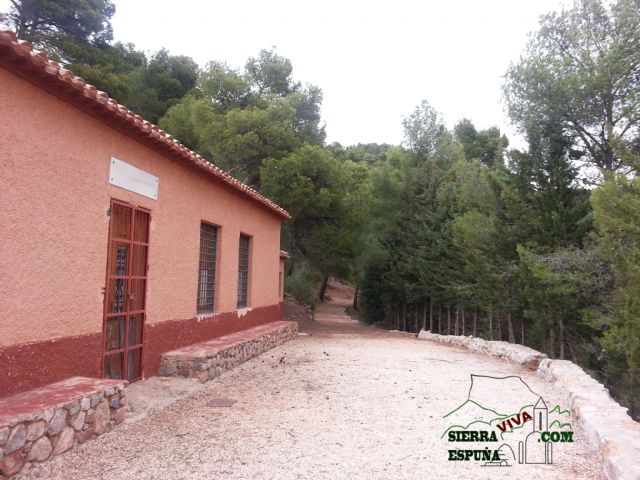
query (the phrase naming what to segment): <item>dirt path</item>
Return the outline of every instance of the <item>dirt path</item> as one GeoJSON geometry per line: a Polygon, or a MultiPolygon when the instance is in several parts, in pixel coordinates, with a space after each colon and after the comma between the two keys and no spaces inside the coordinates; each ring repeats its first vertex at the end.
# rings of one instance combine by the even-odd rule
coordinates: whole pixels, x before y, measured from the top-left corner
{"type": "Polygon", "coordinates": [[[136,479],[443,479],[598,479],[599,459],[587,445],[579,429],[575,429],[575,443],[560,445],[554,452],[554,465],[517,465],[506,468],[484,467],[475,462],[448,462],[446,450],[452,446],[440,438],[447,422],[441,417],[468,398],[470,373],[497,376],[520,375],[533,390],[558,403],[562,393],[535,375],[503,361],[474,354],[361,325],[345,316],[344,309],[349,299],[338,297],[319,307],[309,334],[271,351],[206,384],[204,390],[134,424],[126,425],[40,467],[33,473],[42,478],[77,479],[101,478],[136,479]],[[229,398],[238,400],[231,408],[213,408],[206,405],[211,398],[229,398]]]}

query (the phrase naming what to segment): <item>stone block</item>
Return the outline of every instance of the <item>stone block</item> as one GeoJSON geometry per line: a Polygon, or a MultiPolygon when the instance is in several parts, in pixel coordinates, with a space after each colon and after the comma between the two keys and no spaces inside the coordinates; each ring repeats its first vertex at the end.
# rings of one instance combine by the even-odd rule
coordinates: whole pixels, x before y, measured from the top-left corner
{"type": "Polygon", "coordinates": [[[91,406],[91,400],[89,397],[85,397],[81,399],[80,403],[80,407],[81,411],[87,411],[91,406]]]}
{"type": "Polygon", "coordinates": [[[95,409],[89,409],[86,413],[85,424],[92,424],[94,420],[95,414],[95,409]]]}
{"type": "Polygon", "coordinates": [[[75,430],[73,431],[78,431],[82,429],[84,425],[85,421],[87,415],[85,411],[79,411],[75,416],[71,417],[69,421],[69,425],[75,430]]]}
{"type": "Polygon", "coordinates": [[[58,455],[65,452],[73,447],[74,440],[75,436],[75,432],[73,428],[69,427],[65,427],[61,433],[53,439],[53,455],[58,455]]]}
{"type": "Polygon", "coordinates": [[[25,445],[27,434],[25,426],[23,424],[19,424],[12,428],[7,440],[3,449],[5,455],[10,454],[15,451],[21,449],[25,445]]]}
{"type": "Polygon", "coordinates": [[[43,437],[33,443],[29,452],[27,456],[27,461],[36,461],[40,462],[46,460],[50,456],[53,449],[50,441],[47,437],[43,437]]]}
{"type": "Polygon", "coordinates": [[[48,434],[53,436],[58,434],[62,431],[66,424],[67,414],[68,414],[67,410],[63,409],[57,409],[54,414],[49,424],[47,431],[48,434]]]}
{"type": "Polygon", "coordinates": [[[90,405],[91,408],[95,408],[101,401],[103,397],[103,394],[101,393],[99,394],[91,396],[90,405]]]}
{"type": "Polygon", "coordinates": [[[95,412],[93,418],[94,432],[99,435],[105,432],[110,421],[110,411],[109,406],[106,400],[105,400],[96,407],[95,412]]]}
{"type": "Polygon", "coordinates": [[[38,439],[44,435],[46,429],[46,425],[44,421],[40,420],[35,422],[30,423],[27,427],[27,433],[26,437],[27,441],[34,441],[38,439]]]}
{"type": "Polygon", "coordinates": [[[8,428],[10,427],[3,427],[5,428],[0,428],[0,446],[3,446],[6,442],[9,436],[10,429],[8,428]]]}
{"type": "Polygon", "coordinates": [[[19,450],[7,455],[2,458],[2,462],[0,464],[0,472],[7,477],[11,477],[19,472],[22,468],[25,462],[25,453],[19,450]]]}
{"type": "Polygon", "coordinates": [[[67,408],[69,417],[70,416],[73,416],[77,414],[80,410],[80,403],[79,401],[75,401],[67,408]]]}
{"type": "Polygon", "coordinates": [[[40,413],[39,418],[43,420],[45,423],[49,423],[52,419],[54,414],[54,410],[52,409],[46,409],[40,413]]]}

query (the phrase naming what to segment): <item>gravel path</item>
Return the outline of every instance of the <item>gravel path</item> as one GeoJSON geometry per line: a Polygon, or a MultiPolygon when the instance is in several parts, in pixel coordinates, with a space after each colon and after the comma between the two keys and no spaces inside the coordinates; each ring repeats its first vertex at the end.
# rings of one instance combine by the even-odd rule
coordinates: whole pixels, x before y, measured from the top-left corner
{"type": "Polygon", "coordinates": [[[408,334],[391,333],[358,324],[344,315],[344,303],[339,300],[320,306],[311,333],[279,347],[206,384],[203,390],[133,424],[118,427],[115,431],[41,465],[32,472],[35,477],[57,479],[333,479],[493,479],[497,478],[540,479],[598,479],[600,460],[587,443],[579,429],[574,427],[575,443],[561,445],[555,452],[553,465],[517,465],[507,468],[481,467],[477,462],[449,462],[447,456],[448,443],[439,438],[446,427],[442,416],[467,399],[471,373],[496,376],[520,375],[532,389],[554,402],[561,402],[562,393],[530,372],[498,359],[482,356],[416,339],[408,334]],[[211,398],[229,398],[238,400],[231,408],[213,408],[206,405],[211,398]]]}

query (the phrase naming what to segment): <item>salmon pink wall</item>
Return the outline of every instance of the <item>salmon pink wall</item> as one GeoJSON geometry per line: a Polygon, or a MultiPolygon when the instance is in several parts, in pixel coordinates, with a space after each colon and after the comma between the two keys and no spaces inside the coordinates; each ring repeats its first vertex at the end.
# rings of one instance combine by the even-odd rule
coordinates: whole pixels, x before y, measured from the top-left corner
{"type": "Polygon", "coordinates": [[[0,236],[2,240],[0,296],[0,345],[4,345],[101,332],[109,218],[107,214],[111,197],[151,210],[147,311],[147,324],[195,317],[201,220],[219,225],[216,312],[230,312],[236,309],[238,242],[240,232],[252,236],[249,307],[261,307],[278,304],[279,243],[281,219],[267,209],[162,155],[0,67],[0,110],[3,120],[0,130],[0,236]],[[112,156],[159,177],[159,192],[157,201],[108,184],[109,163],[112,156]]]}
{"type": "Polygon", "coordinates": [[[278,279],[279,287],[279,297],[281,301],[284,299],[284,292],[285,270],[285,259],[281,257],[279,263],[279,281],[278,279]]]}

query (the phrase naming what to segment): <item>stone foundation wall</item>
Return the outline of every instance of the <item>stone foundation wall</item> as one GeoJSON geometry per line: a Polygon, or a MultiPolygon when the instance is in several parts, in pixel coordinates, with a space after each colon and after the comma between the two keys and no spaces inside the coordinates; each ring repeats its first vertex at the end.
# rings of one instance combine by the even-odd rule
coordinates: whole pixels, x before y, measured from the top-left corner
{"type": "Polygon", "coordinates": [[[123,422],[125,418],[126,404],[125,382],[118,385],[97,390],[80,398],[50,407],[35,413],[21,414],[11,418],[3,418],[0,422],[0,480],[12,477],[17,474],[28,476],[32,464],[44,461],[56,455],[62,454],[75,446],[112,430],[114,426],[123,422]]]}
{"type": "Polygon", "coordinates": [[[551,360],[544,354],[524,346],[500,341],[487,341],[472,337],[439,335],[423,330],[419,333],[418,338],[468,349],[472,351],[504,358],[532,369],[537,369],[537,374],[550,381],[557,382],[566,393],[566,400],[570,406],[572,415],[580,424],[594,446],[599,450],[603,458],[602,477],[611,480],[640,480],[640,423],[633,421],[627,413],[627,409],[619,405],[610,395],[606,388],[582,370],[578,365],[566,360],[551,360]]]}
{"type": "Polygon", "coordinates": [[[287,325],[244,340],[235,342],[227,346],[215,347],[215,341],[208,345],[204,343],[183,349],[165,353],[162,357],[158,376],[178,376],[195,378],[203,383],[214,378],[244,362],[288,341],[297,336],[297,322],[280,322],[287,325]]]}

